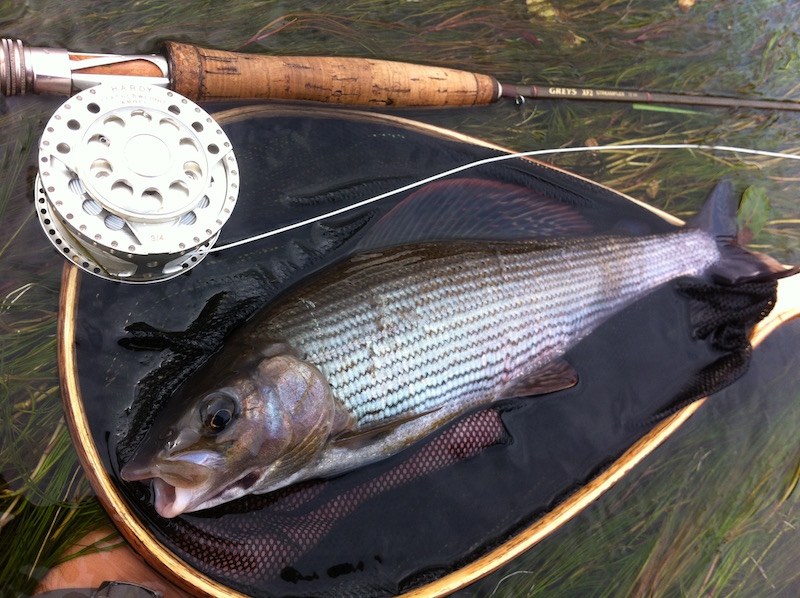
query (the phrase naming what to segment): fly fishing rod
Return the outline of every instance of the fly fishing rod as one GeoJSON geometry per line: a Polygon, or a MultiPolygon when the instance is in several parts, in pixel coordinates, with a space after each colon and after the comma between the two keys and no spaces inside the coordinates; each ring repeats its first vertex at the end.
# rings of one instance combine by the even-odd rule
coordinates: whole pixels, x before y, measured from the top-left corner
{"type": "Polygon", "coordinates": [[[800,102],[654,92],[544,85],[521,85],[500,83],[493,76],[440,67],[361,58],[253,55],[206,49],[171,41],[164,45],[163,54],[128,56],[72,52],[62,49],[28,47],[18,40],[3,39],[0,45],[0,93],[7,96],[34,93],[69,95],[108,80],[146,83],[170,89],[194,101],[245,99],[307,100],[358,106],[401,106],[408,107],[488,105],[506,97],[520,102],[530,99],[556,99],[669,104],[800,111],[800,102]]]}
{"type": "Polygon", "coordinates": [[[800,110],[800,103],[610,90],[501,84],[492,76],[445,68],[359,58],[263,56],[231,53],[171,42],[165,45],[163,54],[129,56],[70,52],[63,49],[28,47],[18,40],[0,40],[0,91],[3,95],[54,94],[69,96],[47,122],[39,146],[39,169],[34,192],[35,210],[46,236],[62,255],[86,272],[117,282],[152,283],[170,279],[198,265],[211,251],[237,202],[240,176],[231,143],[220,124],[194,101],[260,98],[315,101],[358,106],[455,106],[486,105],[508,97],[516,100],[557,98],[635,102],[654,102],[788,110],[800,110]]]}

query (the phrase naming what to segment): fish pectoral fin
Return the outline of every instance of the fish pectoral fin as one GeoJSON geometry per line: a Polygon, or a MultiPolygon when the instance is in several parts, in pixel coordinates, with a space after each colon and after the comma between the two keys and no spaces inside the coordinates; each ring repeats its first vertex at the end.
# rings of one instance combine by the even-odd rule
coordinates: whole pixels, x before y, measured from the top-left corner
{"type": "Polygon", "coordinates": [[[330,433],[333,438],[335,438],[341,434],[347,434],[353,432],[356,428],[356,418],[343,406],[341,402],[337,400],[334,409],[334,415],[330,433]]]}
{"type": "Polygon", "coordinates": [[[352,448],[357,448],[365,445],[375,440],[388,435],[402,425],[419,419],[437,412],[440,408],[418,413],[414,413],[396,417],[384,422],[373,425],[369,425],[362,429],[346,430],[338,434],[331,438],[331,442],[339,446],[346,446],[352,448]]]}
{"type": "Polygon", "coordinates": [[[563,358],[559,358],[526,376],[512,381],[501,390],[497,398],[502,399],[537,396],[571,388],[578,383],[578,375],[574,368],[563,358]]]}

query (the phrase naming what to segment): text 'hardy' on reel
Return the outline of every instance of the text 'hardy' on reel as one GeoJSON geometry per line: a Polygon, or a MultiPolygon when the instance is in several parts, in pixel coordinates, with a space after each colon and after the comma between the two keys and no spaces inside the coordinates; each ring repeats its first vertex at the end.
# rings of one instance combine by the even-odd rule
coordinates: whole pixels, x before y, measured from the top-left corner
{"type": "Polygon", "coordinates": [[[178,275],[197,265],[214,243],[237,202],[239,186],[238,168],[228,136],[205,110],[175,92],[149,84],[104,83],[81,92],[65,102],[50,119],[41,138],[35,196],[36,210],[45,232],[59,251],[83,270],[110,280],[134,283],[158,282],[178,275]]]}

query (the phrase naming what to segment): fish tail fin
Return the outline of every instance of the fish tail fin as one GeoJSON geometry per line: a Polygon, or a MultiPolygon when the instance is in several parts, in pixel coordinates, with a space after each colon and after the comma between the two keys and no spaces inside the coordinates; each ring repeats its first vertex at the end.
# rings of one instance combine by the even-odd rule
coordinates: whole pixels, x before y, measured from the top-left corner
{"type": "Polygon", "coordinates": [[[773,258],[764,254],[747,250],[743,245],[752,235],[747,228],[740,229],[737,222],[737,215],[739,204],[734,192],[734,185],[730,180],[724,179],[716,185],[699,212],[687,222],[687,226],[705,231],[716,238],[721,258],[706,272],[714,282],[733,285],[748,282],[761,282],[779,279],[800,272],[799,266],[785,266],[773,258]]]}

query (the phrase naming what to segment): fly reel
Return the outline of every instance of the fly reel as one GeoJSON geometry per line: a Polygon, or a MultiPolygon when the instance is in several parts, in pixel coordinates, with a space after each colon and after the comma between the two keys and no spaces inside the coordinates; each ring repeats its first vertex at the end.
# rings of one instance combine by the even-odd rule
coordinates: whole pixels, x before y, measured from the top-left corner
{"type": "Polygon", "coordinates": [[[115,83],[98,85],[73,96],[54,113],[41,137],[35,197],[36,212],[49,239],[64,256],[87,272],[110,280],[133,283],[149,283],[169,279],[196,266],[212,247],[237,202],[239,183],[238,167],[228,137],[206,111],[175,92],[144,84],[115,83]]]}

